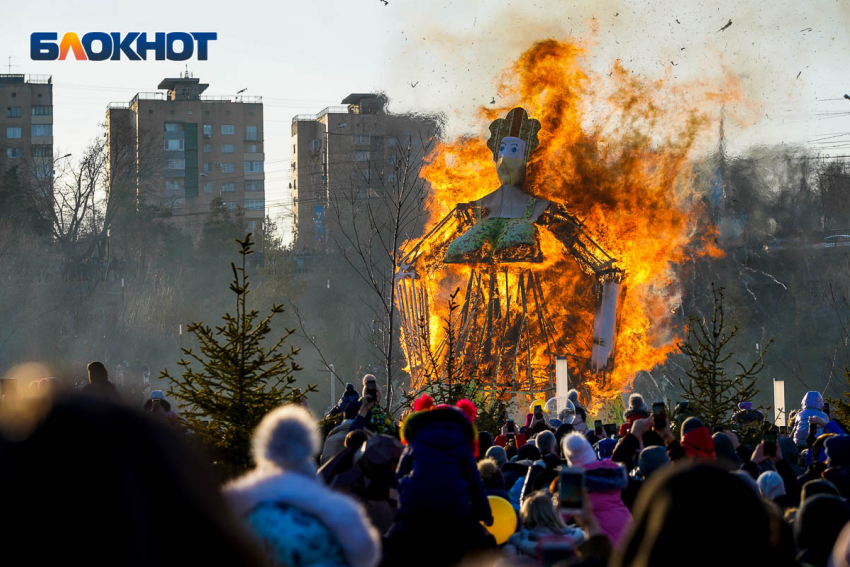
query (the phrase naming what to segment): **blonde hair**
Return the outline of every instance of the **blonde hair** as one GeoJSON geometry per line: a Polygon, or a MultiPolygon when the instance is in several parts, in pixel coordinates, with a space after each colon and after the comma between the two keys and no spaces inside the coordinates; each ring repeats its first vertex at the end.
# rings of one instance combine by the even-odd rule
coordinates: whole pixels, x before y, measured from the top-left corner
{"type": "Polygon", "coordinates": [[[556,533],[560,533],[566,526],[562,518],[555,508],[552,495],[544,491],[540,491],[526,498],[521,507],[521,518],[523,527],[527,529],[544,528],[556,533]]]}
{"type": "Polygon", "coordinates": [[[485,458],[478,462],[478,465],[477,465],[480,476],[484,479],[488,479],[492,477],[498,473],[499,469],[498,465],[495,460],[489,458],[485,458]]]}

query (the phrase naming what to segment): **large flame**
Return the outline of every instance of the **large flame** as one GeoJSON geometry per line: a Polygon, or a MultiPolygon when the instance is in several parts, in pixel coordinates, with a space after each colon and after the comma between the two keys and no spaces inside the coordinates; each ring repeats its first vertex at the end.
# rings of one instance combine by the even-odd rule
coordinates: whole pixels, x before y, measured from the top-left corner
{"type": "MultiPolygon", "coordinates": [[[[581,64],[587,48],[575,42],[548,40],[535,43],[503,74],[498,84],[503,107],[481,109],[482,126],[518,105],[541,122],[540,145],[530,160],[524,191],[565,205],[626,273],[626,290],[620,305],[615,366],[604,381],[592,378],[586,386],[597,401],[615,396],[624,389],[639,370],[651,370],[671,353],[684,330],[674,325],[674,312],[680,301],[676,267],[694,255],[721,253],[714,245],[714,229],[706,223],[703,206],[691,183],[697,145],[709,130],[722,103],[741,97],[736,79],[726,78],[717,90],[706,84],[675,85],[668,79],[650,81],[633,76],[618,62],[614,62],[609,77],[591,75],[581,64]]],[[[531,267],[539,277],[544,302],[560,348],[578,360],[590,357],[594,301],[594,279],[582,271],[560,242],[546,230],[540,230],[544,263],[531,267]]],[[[427,231],[448,214],[457,203],[476,200],[499,187],[492,156],[483,138],[465,138],[438,144],[422,172],[432,188],[427,231]]],[[[431,337],[438,342],[443,334],[448,295],[459,286],[465,286],[471,266],[433,262],[424,281],[427,286],[431,337]]],[[[547,368],[553,347],[538,339],[531,350],[535,368],[547,368]]],[[[524,266],[511,265],[511,273],[524,266]]],[[[501,275],[497,285],[506,285],[501,275]]]]}

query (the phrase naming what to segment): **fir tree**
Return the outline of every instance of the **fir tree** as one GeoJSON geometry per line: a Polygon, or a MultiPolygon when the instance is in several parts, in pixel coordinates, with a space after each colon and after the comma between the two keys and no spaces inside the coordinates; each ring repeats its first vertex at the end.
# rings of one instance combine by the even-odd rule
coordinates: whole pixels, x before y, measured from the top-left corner
{"type": "Polygon", "coordinates": [[[686,373],[688,381],[678,380],[684,392],[683,397],[689,404],[691,410],[711,429],[717,426],[729,426],[731,417],[740,402],[751,401],[759,393],[755,379],[764,366],[764,355],[773,340],[772,336],[754,361],[748,367],[736,361],[739,371],[733,376],[729,376],[725,367],[734,354],[730,349],[731,343],[738,331],[737,326],[727,331],[723,303],[723,288],[715,289],[712,284],[713,300],[713,310],[710,322],[691,317],[688,332],[688,342],[678,344],[680,351],[690,359],[691,367],[686,373]]]}
{"type": "MultiPolygon", "coordinates": [[[[272,331],[271,323],[274,316],[283,312],[282,306],[274,304],[266,317],[255,323],[260,314],[255,310],[248,310],[246,299],[249,292],[249,283],[245,268],[247,256],[254,252],[250,232],[243,240],[237,240],[240,246],[241,268],[232,263],[233,279],[229,289],[236,295],[236,315],[227,313],[222,317],[224,324],[213,328],[200,322],[191,323],[186,330],[194,335],[199,344],[199,354],[188,348],[181,349],[185,356],[177,364],[183,368],[182,378],[172,377],[166,368],[160,376],[169,380],[171,387],[169,394],[177,400],[186,426],[203,442],[213,450],[219,462],[227,473],[234,474],[251,468],[250,441],[252,433],[265,414],[281,404],[299,402],[302,392],[292,386],[296,380],[293,374],[300,369],[294,358],[298,350],[291,347],[288,353],[283,351],[283,344],[295,330],[289,329],[272,345],[264,347],[264,341],[272,331]],[[197,371],[192,367],[193,362],[201,365],[197,371]]],[[[307,392],[315,391],[315,386],[308,386],[307,392]]]]}

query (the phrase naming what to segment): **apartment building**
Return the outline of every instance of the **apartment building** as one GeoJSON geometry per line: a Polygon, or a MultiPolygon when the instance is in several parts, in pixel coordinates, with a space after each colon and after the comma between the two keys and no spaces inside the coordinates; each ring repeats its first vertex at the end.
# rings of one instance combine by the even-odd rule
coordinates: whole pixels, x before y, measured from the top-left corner
{"type": "Polygon", "coordinates": [[[173,223],[194,237],[199,235],[214,199],[221,199],[229,212],[244,216],[246,230],[259,232],[265,212],[264,135],[262,98],[257,96],[208,96],[203,94],[209,86],[187,73],[177,78],[165,78],[159,83],[157,92],[140,92],[128,103],[110,103],[106,113],[109,159],[109,190],[119,192],[124,199],[109,199],[113,202],[140,206],[151,205],[168,212],[173,223]]]}
{"type": "Polygon", "coordinates": [[[327,107],[315,115],[296,115],[292,121],[291,194],[293,242],[296,252],[313,252],[327,249],[333,240],[335,205],[345,202],[381,198],[381,190],[396,182],[395,163],[408,141],[417,146],[435,134],[437,126],[433,120],[413,115],[394,115],[386,111],[387,98],[381,94],[367,93],[353,93],[343,99],[341,105],[327,107]]]}
{"type": "Polygon", "coordinates": [[[49,181],[53,171],[53,91],[52,76],[45,75],[0,74],[0,135],[2,139],[2,158],[0,158],[0,168],[4,169],[17,165],[20,176],[34,187],[51,188],[49,181]]]}

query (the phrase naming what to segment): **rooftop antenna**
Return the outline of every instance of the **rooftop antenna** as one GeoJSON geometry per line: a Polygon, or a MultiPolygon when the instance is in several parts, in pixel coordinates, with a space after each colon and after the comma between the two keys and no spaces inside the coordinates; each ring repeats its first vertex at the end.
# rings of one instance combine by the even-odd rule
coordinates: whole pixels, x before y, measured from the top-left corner
{"type": "Polygon", "coordinates": [[[14,66],[18,66],[12,64],[11,61],[14,57],[10,56],[7,57],[7,62],[8,74],[11,74],[11,68],[14,66]]]}

